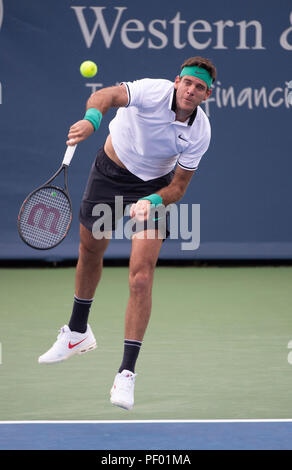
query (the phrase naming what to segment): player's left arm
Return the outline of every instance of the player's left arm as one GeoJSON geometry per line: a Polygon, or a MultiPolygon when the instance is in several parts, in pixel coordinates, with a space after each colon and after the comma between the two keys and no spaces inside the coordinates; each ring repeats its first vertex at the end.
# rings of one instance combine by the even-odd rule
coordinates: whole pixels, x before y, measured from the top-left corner
{"type": "Polygon", "coordinates": [[[177,165],[174,176],[170,184],[156,192],[161,196],[164,206],[174,203],[178,201],[183,197],[192,178],[195,172],[196,171],[185,170],[178,166],[177,165]]]}
{"type": "MultiPolygon", "coordinates": [[[[167,186],[156,192],[161,196],[163,205],[166,206],[170,204],[179,201],[183,197],[190,182],[195,171],[185,170],[178,166],[177,167],[174,176],[170,184],[167,186]]],[[[148,199],[141,199],[131,206],[130,213],[131,218],[136,216],[146,220],[149,215],[151,203],[148,199]]]]}

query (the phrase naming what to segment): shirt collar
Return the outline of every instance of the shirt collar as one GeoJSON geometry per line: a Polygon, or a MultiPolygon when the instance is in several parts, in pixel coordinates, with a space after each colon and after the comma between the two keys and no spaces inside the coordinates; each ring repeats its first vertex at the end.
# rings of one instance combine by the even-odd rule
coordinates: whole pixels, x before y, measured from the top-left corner
{"type": "MultiPolygon", "coordinates": [[[[176,110],[176,89],[174,89],[172,98],[171,103],[171,109],[175,114],[176,110]]],[[[188,121],[188,126],[191,126],[193,123],[196,117],[197,113],[197,107],[196,107],[190,117],[188,121]]]]}

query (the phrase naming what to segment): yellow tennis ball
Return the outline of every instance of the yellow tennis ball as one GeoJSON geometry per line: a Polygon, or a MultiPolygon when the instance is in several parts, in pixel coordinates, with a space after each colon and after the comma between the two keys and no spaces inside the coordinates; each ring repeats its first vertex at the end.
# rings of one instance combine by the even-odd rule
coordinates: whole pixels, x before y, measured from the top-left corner
{"type": "Polygon", "coordinates": [[[98,71],[97,65],[92,61],[87,60],[82,63],[80,67],[80,72],[82,75],[83,76],[89,78],[94,77],[97,73],[97,69],[98,71]]]}

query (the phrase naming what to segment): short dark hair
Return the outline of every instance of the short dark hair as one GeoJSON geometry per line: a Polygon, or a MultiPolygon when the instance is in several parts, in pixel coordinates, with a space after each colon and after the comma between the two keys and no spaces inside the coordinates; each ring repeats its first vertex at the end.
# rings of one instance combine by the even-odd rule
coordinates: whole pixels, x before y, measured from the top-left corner
{"type": "Polygon", "coordinates": [[[212,78],[212,83],[215,81],[216,77],[216,68],[212,62],[208,59],[202,57],[196,56],[197,57],[192,57],[186,60],[181,66],[181,71],[186,66],[197,66],[203,68],[209,72],[212,78]]]}

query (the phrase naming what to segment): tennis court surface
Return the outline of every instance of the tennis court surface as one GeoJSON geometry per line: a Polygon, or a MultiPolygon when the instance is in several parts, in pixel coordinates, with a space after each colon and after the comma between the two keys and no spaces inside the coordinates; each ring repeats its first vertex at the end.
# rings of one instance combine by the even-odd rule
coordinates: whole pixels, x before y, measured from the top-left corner
{"type": "Polygon", "coordinates": [[[106,267],[91,310],[90,323],[98,342],[98,348],[83,356],[74,357],[63,363],[50,366],[38,365],[37,358],[55,342],[59,328],[67,322],[72,308],[75,268],[0,268],[1,297],[0,432],[0,449],[126,449],[266,448],[275,449],[291,449],[291,417],[292,361],[289,356],[292,337],[292,298],[291,293],[292,267],[158,267],[155,276],[152,315],[136,367],[135,408],[129,412],[112,406],[109,401],[109,392],[122,355],[124,314],[128,296],[128,269],[124,267],[106,267]]]}

